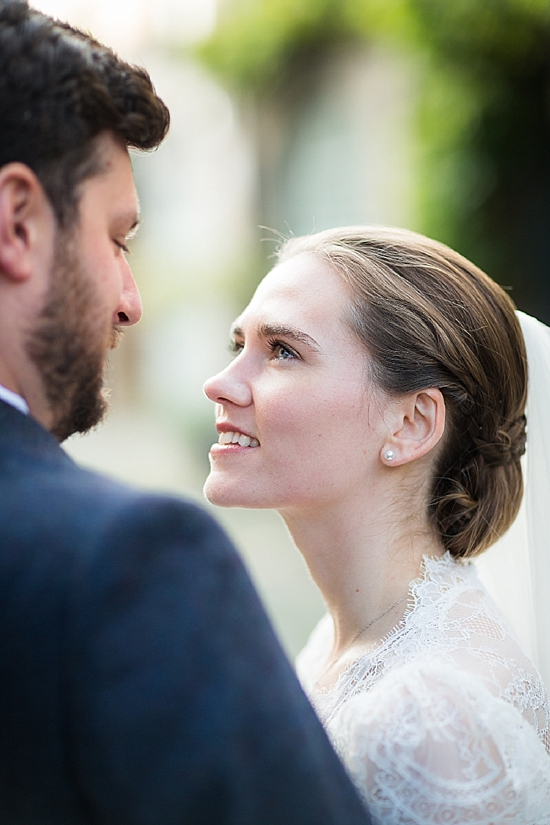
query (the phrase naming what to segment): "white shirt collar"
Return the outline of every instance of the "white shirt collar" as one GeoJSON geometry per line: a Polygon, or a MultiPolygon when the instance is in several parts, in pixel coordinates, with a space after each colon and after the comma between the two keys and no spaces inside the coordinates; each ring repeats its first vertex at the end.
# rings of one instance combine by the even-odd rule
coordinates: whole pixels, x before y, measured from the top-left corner
{"type": "Polygon", "coordinates": [[[0,399],[4,401],[25,414],[29,414],[29,408],[25,400],[19,395],[0,384],[0,399]]]}

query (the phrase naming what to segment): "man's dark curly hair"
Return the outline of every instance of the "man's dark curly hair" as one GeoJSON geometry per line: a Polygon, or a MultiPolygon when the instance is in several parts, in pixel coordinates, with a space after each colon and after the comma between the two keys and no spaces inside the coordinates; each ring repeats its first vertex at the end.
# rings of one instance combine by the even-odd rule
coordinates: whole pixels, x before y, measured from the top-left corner
{"type": "Polygon", "coordinates": [[[169,112],[156,93],[146,71],[123,62],[112,51],[83,32],[30,8],[24,0],[0,0],[0,166],[17,161],[28,165],[37,175],[48,197],[61,228],[68,228],[77,220],[80,183],[100,170],[96,138],[101,132],[109,131],[129,147],[145,150],[157,147],[165,136],[169,125],[169,112]]]}

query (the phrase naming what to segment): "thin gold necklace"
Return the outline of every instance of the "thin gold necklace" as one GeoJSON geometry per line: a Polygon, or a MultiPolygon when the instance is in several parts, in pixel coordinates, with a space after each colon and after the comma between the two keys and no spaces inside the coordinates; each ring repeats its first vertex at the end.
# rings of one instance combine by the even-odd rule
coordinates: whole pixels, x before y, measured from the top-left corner
{"type": "Polygon", "coordinates": [[[373,625],[384,617],[392,610],[403,602],[408,597],[409,593],[407,590],[407,593],[378,616],[361,628],[344,648],[338,656],[329,666],[325,667],[323,671],[314,684],[316,686],[353,645],[362,634],[373,625]]]}

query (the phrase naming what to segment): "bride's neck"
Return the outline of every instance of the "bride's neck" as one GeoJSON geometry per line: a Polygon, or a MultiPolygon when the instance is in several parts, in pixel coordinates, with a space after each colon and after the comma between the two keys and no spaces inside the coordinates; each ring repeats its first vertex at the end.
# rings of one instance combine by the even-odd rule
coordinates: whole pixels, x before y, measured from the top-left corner
{"type": "MultiPolygon", "coordinates": [[[[407,593],[410,582],[419,575],[423,555],[441,555],[442,548],[427,519],[423,522],[419,517],[395,520],[389,512],[370,508],[368,513],[354,505],[348,509],[340,505],[332,511],[326,508],[316,513],[281,513],[294,540],[301,552],[334,620],[336,649],[345,647],[360,629],[378,616],[407,593]]],[[[362,639],[367,642],[369,635],[376,639],[379,629],[373,626],[372,632],[362,639]]]]}

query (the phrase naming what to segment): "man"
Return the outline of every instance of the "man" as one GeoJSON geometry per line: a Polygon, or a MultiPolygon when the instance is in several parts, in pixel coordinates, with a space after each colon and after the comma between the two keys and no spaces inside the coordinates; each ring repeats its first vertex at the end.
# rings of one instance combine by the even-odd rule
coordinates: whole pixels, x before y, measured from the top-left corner
{"type": "Polygon", "coordinates": [[[144,71],[128,66],[92,39],[29,8],[23,0],[0,0],[0,821],[5,825],[84,823],[123,825],[230,823],[237,825],[365,823],[368,819],[279,648],[240,561],[221,530],[198,507],[173,499],[138,492],[76,467],[57,442],[97,424],[106,409],[102,389],[105,358],[122,328],[139,320],[142,304],[123,251],[139,215],[127,146],[148,149],[160,144],[168,128],[168,114],[144,71]]]}

